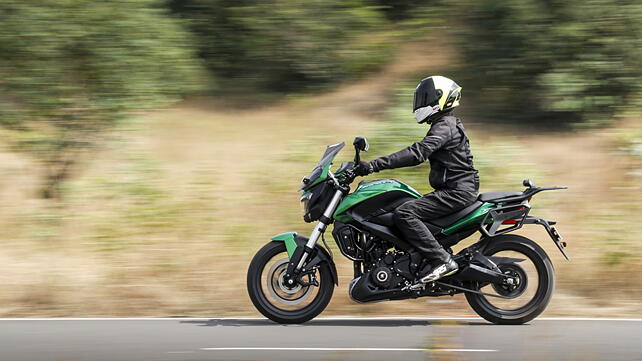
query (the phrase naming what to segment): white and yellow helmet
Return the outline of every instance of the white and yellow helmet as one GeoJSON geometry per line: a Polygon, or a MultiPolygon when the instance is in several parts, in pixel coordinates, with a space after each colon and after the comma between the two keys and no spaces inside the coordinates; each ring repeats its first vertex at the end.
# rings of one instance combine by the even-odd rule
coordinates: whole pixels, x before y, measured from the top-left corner
{"type": "Polygon", "coordinates": [[[458,106],[461,95],[462,88],[451,79],[441,76],[431,76],[421,80],[415,90],[413,104],[413,110],[414,116],[418,123],[429,122],[434,116],[448,111],[458,106]]]}

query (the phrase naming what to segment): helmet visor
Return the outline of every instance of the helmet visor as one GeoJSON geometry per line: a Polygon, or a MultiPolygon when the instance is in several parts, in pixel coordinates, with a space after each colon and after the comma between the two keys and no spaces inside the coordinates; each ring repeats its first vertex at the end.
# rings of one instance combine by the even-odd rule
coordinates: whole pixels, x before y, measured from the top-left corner
{"type": "Polygon", "coordinates": [[[413,112],[420,108],[429,106],[433,106],[437,104],[441,94],[438,94],[435,88],[435,86],[432,78],[426,78],[421,81],[417,87],[414,94],[413,105],[413,112]]]}

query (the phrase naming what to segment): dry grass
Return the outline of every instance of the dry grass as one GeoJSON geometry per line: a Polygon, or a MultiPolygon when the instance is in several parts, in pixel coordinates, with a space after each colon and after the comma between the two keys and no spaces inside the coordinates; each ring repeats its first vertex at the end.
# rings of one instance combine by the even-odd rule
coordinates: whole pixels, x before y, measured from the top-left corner
{"type": "MultiPolygon", "coordinates": [[[[245,292],[245,270],[254,252],[274,234],[289,230],[307,233],[311,227],[301,221],[297,190],[300,178],[308,172],[326,144],[373,132],[380,126],[372,109],[383,108],[400,75],[420,71],[428,61],[436,68],[442,65],[442,58],[432,58],[420,48],[411,47],[404,56],[377,75],[328,94],[289,100],[272,106],[242,110],[225,105],[223,100],[196,99],[169,110],[145,115],[129,129],[123,129],[68,186],[68,201],[55,207],[33,198],[34,187],[34,164],[8,152],[0,153],[0,203],[0,234],[3,246],[0,250],[0,316],[188,316],[256,315],[245,292]]],[[[538,183],[570,185],[571,189],[557,197],[547,196],[533,203],[538,215],[559,219],[560,229],[569,241],[573,262],[565,263],[541,229],[524,230],[526,235],[542,240],[557,265],[559,286],[548,315],[639,315],[642,283],[639,252],[612,267],[604,268],[604,254],[613,248],[606,240],[618,228],[603,220],[625,209],[631,212],[628,222],[616,224],[626,229],[626,238],[619,235],[617,247],[633,247],[641,234],[637,227],[640,210],[632,203],[639,203],[640,188],[628,174],[633,157],[612,157],[619,138],[613,133],[516,136],[512,130],[491,129],[472,123],[470,127],[474,144],[479,148],[500,147],[508,139],[519,146],[522,152],[534,155],[524,162],[544,179],[538,183]]],[[[348,300],[346,289],[352,270],[347,259],[337,258],[341,284],[325,314],[471,314],[462,297],[446,300],[422,300],[356,305],[348,300]]],[[[512,164],[499,164],[496,168],[515,169],[512,164]]],[[[637,128],[638,122],[626,124],[626,129],[637,128]]],[[[351,151],[343,152],[341,160],[348,160],[351,151]]],[[[485,190],[498,182],[492,179],[485,190]]]]}

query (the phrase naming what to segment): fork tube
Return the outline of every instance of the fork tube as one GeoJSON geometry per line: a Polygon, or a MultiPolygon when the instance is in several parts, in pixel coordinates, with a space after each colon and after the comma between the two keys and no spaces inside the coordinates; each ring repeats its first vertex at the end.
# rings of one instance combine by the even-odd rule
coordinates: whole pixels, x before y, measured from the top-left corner
{"type": "MultiPolygon", "coordinates": [[[[305,244],[306,252],[302,256],[296,268],[296,271],[299,271],[303,266],[309,254],[309,251],[313,249],[321,234],[326,230],[327,224],[322,221],[319,221],[313,230],[306,245],[305,244]]],[[[328,206],[323,214],[323,219],[330,219],[332,215],[336,209],[341,200],[343,194],[341,190],[336,190],[336,191],[328,206]]]]}

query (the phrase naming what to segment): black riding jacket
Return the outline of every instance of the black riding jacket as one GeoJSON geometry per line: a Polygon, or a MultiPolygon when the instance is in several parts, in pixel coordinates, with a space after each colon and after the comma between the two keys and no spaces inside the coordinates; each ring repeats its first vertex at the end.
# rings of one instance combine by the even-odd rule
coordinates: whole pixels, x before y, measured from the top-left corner
{"type": "Polygon", "coordinates": [[[470,151],[469,141],[460,119],[450,114],[446,114],[434,120],[426,136],[420,141],[413,144],[406,148],[387,156],[381,157],[370,162],[374,171],[377,172],[386,169],[392,169],[417,165],[429,160],[430,164],[429,183],[435,189],[453,189],[477,192],[479,188],[479,180],[478,171],[474,168],[472,155],[470,151]]]}

